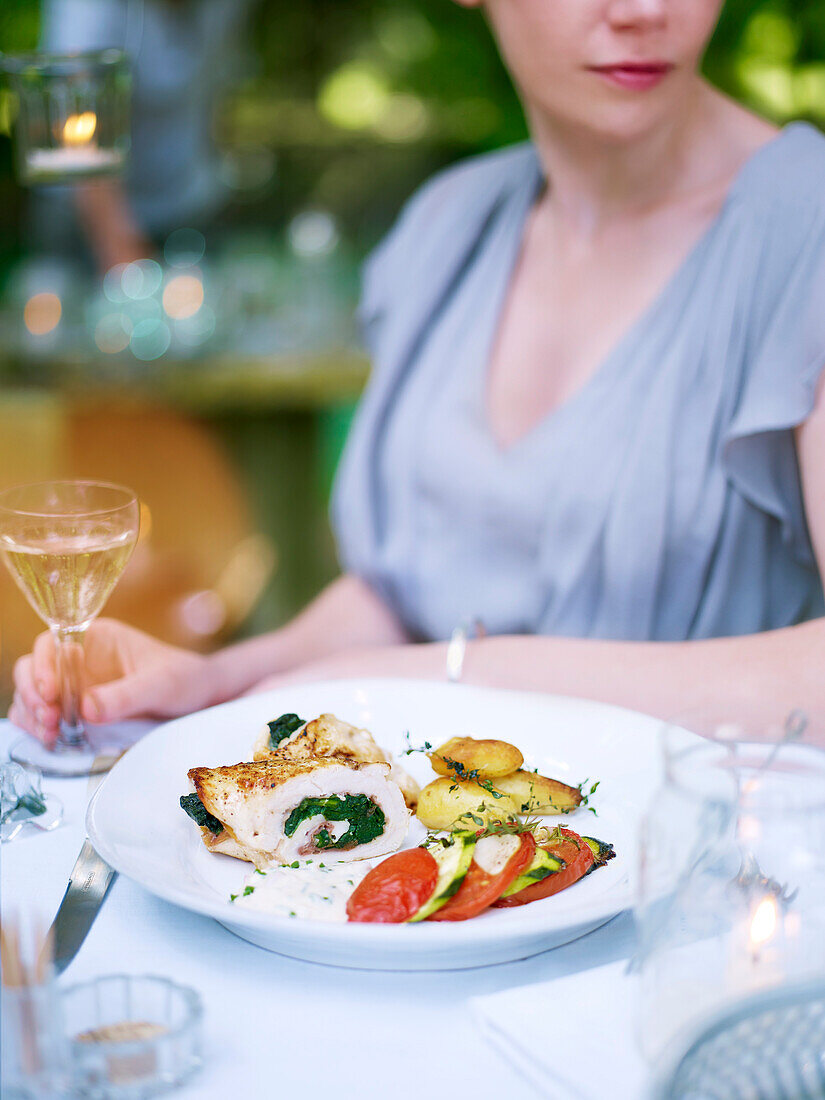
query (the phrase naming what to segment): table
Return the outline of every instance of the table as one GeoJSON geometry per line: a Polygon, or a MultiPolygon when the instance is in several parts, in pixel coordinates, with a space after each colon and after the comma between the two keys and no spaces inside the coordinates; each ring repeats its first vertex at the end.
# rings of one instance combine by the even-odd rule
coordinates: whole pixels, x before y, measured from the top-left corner
{"type": "MultiPolygon", "coordinates": [[[[521,962],[469,970],[431,973],[365,972],[300,962],[270,953],[239,939],[212,920],[175,907],[119,875],[78,955],[59,980],[61,987],[111,973],[157,973],[198,989],[205,1005],[205,1067],[198,1077],[173,1095],[181,1100],[210,1100],[242,1091],[245,1100],[275,1100],[295,1095],[314,1100],[329,1096],[362,1100],[465,1100],[470,1097],[516,1095],[521,1100],[538,1100],[542,1093],[532,1090],[481,1036],[466,1003],[472,997],[549,980],[630,956],[633,949],[633,923],[628,913],[576,942],[521,962]]],[[[87,780],[45,780],[43,787],[63,800],[66,814],[62,826],[48,835],[29,829],[2,849],[2,910],[52,921],[83,840],[87,780]]],[[[4,720],[0,724],[0,761],[18,732],[4,720]]],[[[637,1100],[621,1095],[619,1082],[611,1100],[637,1100]]]]}

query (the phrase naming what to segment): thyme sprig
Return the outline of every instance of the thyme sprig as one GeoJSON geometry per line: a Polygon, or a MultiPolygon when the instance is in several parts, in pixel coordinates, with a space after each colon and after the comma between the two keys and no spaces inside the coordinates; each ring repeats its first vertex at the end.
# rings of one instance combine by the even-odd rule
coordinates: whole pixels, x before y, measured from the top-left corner
{"type": "Polygon", "coordinates": [[[582,796],[579,808],[585,808],[596,816],[598,816],[596,809],[590,803],[590,799],[595,793],[600,784],[600,781],[596,781],[590,786],[589,790],[585,790],[586,785],[590,782],[589,777],[576,786],[582,796]]]}
{"type": "Polygon", "coordinates": [[[410,730],[405,731],[404,739],[408,747],[403,751],[402,755],[409,755],[413,753],[421,753],[428,754],[433,751],[433,746],[427,741],[424,742],[422,746],[412,746],[411,739],[410,730]]]}
{"type": "MultiPolygon", "coordinates": [[[[456,783],[450,787],[450,793],[458,789],[457,783],[475,782],[496,799],[500,799],[506,797],[504,793],[496,789],[489,779],[481,777],[478,769],[469,769],[459,761],[439,755],[439,757],[453,774],[456,783]]],[[[421,747],[412,746],[410,732],[406,730],[405,739],[408,747],[403,751],[403,755],[408,755],[419,752],[429,756],[434,751],[431,742],[425,741],[421,747]]]]}

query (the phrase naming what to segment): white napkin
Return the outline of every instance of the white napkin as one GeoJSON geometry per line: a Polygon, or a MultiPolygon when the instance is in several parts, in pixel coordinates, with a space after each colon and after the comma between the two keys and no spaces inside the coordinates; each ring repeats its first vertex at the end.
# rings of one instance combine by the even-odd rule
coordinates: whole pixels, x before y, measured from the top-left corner
{"type": "Polygon", "coordinates": [[[627,974],[626,960],[538,984],[471,999],[471,1005],[485,1035],[504,1058],[525,1077],[542,1096],[556,1100],[639,1100],[647,1092],[649,1071],[638,1049],[634,1026],[636,1008],[633,981],[627,974]]]}

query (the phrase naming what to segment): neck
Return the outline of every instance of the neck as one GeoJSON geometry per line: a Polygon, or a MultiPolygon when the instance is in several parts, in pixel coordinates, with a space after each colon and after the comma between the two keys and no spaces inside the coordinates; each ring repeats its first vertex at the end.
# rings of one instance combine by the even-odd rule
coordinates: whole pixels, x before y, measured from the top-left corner
{"type": "Polygon", "coordinates": [[[540,112],[528,109],[531,131],[547,179],[553,185],[547,189],[546,200],[560,216],[584,232],[595,232],[601,226],[616,219],[641,214],[652,209],[701,183],[705,144],[704,137],[710,128],[712,110],[711,93],[697,76],[692,96],[687,96],[679,114],[643,136],[629,141],[606,140],[600,133],[567,124],[540,112]]]}

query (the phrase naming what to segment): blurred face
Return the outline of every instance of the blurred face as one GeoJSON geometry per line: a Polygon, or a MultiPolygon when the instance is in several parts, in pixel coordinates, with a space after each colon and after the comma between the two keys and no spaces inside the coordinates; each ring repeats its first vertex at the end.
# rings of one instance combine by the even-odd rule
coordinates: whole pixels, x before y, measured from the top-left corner
{"type": "Polygon", "coordinates": [[[484,6],[503,57],[530,113],[539,112],[551,121],[583,128],[620,141],[638,137],[678,114],[695,88],[697,67],[720,12],[723,0],[457,0],[466,6],[484,6]]]}

